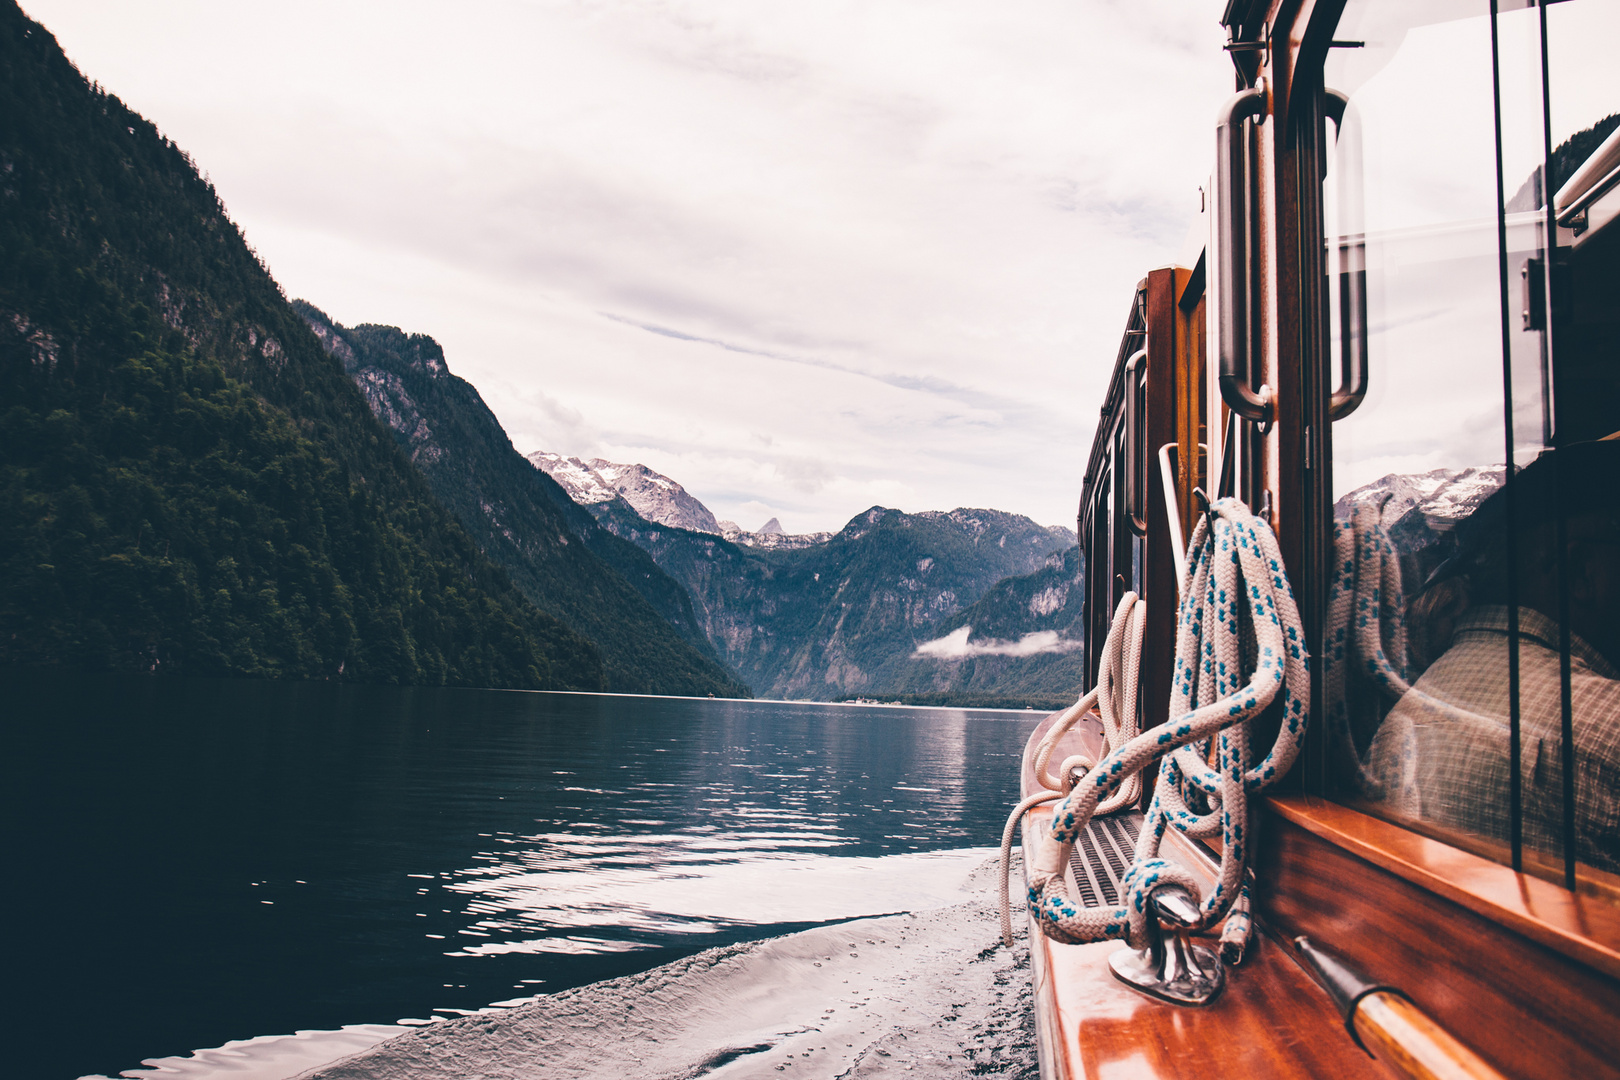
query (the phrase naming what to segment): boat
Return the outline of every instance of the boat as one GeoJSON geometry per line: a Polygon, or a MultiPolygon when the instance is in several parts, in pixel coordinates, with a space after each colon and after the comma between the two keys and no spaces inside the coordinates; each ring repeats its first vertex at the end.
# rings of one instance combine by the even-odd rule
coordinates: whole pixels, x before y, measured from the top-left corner
{"type": "Polygon", "coordinates": [[[1021,761],[1020,827],[1024,888],[1011,907],[1028,922],[1041,1077],[1620,1076],[1620,485],[1620,98],[1602,50],[1620,35],[1620,7],[1597,0],[1521,4],[1515,0],[1230,0],[1223,15],[1235,92],[1212,120],[1214,164],[1184,251],[1142,278],[1131,298],[1085,473],[1077,525],[1083,551],[1086,696],[1036,726],[1021,761]],[[1216,628],[1197,615],[1240,552],[1239,600],[1219,597],[1242,671],[1219,685],[1271,688],[1238,722],[1183,737],[1190,717],[1214,713],[1200,670],[1216,628]],[[1302,643],[1286,673],[1267,669],[1267,612],[1302,643]]]}

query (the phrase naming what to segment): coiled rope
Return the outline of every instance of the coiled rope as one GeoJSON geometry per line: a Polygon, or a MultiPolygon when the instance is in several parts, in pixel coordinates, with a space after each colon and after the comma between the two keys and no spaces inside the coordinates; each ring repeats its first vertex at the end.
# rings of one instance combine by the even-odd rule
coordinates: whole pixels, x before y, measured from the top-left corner
{"type": "MultiPolygon", "coordinates": [[[[1177,883],[1200,896],[1198,881],[1187,869],[1159,857],[1159,847],[1169,827],[1194,838],[1222,835],[1223,845],[1218,878],[1209,896],[1201,896],[1199,930],[1228,918],[1221,942],[1228,959],[1239,960],[1249,932],[1247,874],[1249,827],[1248,797],[1284,774],[1298,753],[1309,707],[1308,657],[1298,614],[1272,530],[1237,499],[1221,499],[1200,517],[1188,547],[1192,557],[1182,589],[1171,697],[1172,721],[1115,745],[1101,762],[1080,777],[1084,762],[1071,758],[1060,770],[1063,791],[1047,836],[1037,840],[1029,869],[1028,908],[1045,936],[1068,944],[1122,938],[1138,949],[1148,944],[1149,893],[1163,884],[1177,883]],[[1086,907],[1070,897],[1064,873],[1075,843],[1101,805],[1147,765],[1162,758],[1163,763],[1129,869],[1122,881],[1123,905],[1086,907]],[[1282,694],[1278,736],[1264,759],[1250,768],[1250,723],[1282,694]]],[[[1010,852],[1011,828],[1031,807],[1054,796],[1045,791],[1021,802],[1003,837],[1004,860],[1010,852]]],[[[1004,940],[1011,941],[1010,914],[1004,914],[1004,940]]],[[[1111,639],[1122,625],[1117,612],[1111,639]]],[[[1084,698],[1070,712],[1083,712],[1084,698]]]]}

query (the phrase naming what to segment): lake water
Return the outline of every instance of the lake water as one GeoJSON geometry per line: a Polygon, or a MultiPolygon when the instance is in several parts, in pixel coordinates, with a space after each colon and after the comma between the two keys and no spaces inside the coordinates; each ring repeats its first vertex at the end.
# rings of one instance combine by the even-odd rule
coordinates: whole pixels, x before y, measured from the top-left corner
{"type": "Polygon", "coordinates": [[[782,934],[822,922],[945,903],[966,869],[988,855],[1017,792],[1015,764],[1034,714],[755,702],[138,678],[10,678],[2,682],[6,747],[0,766],[7,868],[8,1075],[47,1078],[140,1071],[140,1063],[261,1036],[344,1028],[376,1038],[382,1025],[447,1016],[649,968],[715,945],[782,934]]]}

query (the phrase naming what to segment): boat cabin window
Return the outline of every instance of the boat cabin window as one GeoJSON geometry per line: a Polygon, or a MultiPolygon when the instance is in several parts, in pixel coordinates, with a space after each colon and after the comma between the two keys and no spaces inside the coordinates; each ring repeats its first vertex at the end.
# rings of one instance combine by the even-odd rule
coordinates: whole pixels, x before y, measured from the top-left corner
{"type": "Polygon", "coordinates": [[[1574,886],[1578,875],[1619,884],[1620,823],[1620,222],[1620,71],[1609,52],[1620,39],[1620,5],[1598,0],[1491,9],[1476,0],[1349,0],[1325,64],[1323,229],[1330,372],[1345,394],[1329,436],[1334,525],[1322,657],[1331,789],[1338,798],[1469,849],[1574,886]]]}
{"type": "Polygon", "coordinates": [[[1139,285],[1119,346],[1109,390],[1091,450],[1078,521],[1085,580],[1085,667],[1088,686],[1095,685],[1103,647],[1116,605],[1127,590],[1144,594],[1145,509],[1148,496],[1145,428],[1146,390],[1145,356],[1139,356],[1146,342],[1145,297],[1139,285]]]}

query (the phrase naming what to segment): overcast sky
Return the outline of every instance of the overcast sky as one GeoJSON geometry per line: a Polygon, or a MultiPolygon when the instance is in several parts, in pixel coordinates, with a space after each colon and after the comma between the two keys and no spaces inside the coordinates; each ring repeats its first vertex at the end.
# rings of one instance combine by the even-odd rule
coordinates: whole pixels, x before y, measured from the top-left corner
{"type": "Polygon", "coordinates": [[[790,532],[835,528],[874,503],[909,511],[991,506],[1072,527],[1086,451],[1135,281],[1180,251],[1212,157],[1214,112],[1233,87],[1215,0],[889,0],[791,4],[758,0],[491,0],[461,4],[182,0],[23,0],[85,73],[148,117],[191,154],[283,287],[348,325],[377,321],[432,335],[500,417],[517,448],[646,464],[679,480],[718,515],[752,529],[776,515],[790,532]]]}

